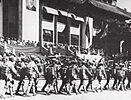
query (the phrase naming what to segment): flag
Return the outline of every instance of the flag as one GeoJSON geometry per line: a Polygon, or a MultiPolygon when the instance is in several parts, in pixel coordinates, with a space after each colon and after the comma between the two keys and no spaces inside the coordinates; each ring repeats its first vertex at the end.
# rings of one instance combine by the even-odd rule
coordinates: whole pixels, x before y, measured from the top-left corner
{"type": "Polygon", "coordinates": [[[93,18],[89,17],[88,19],[89,21],[89,25],[90,37],[89,48],[92,44],[93,36],[93,18]]]}
{"type": "Polygon", "coordinates": [[[86,44],[88,44],[87,48],[88,48],[92,45],[93,31],[93,18],[87,17],[86,18],[86,23],[85,34],[87,37],[88,42],[87,40],[88,43],[86,44]]]}
{"type": "Polygon", "coordinates": [[[123,46],[124,40],[123,40],[121,41],[120,42],[120,53],[124,52],[123,51],[123,46]]]}
{"type": "Polygon", "coordinates": [[[108,29],[108,24],[107,24],[104,29],[103,33],[100,38],[101,39],[105,37],[106,35],[107,37],[108,29]]]}
{"type": "Polygon", "coordinates": [[[86,25],[86,29],[85,34],[88,38],[88,42],[90,42],[90,33],[89,26],[89,22],[87,22],[86,25]]]}

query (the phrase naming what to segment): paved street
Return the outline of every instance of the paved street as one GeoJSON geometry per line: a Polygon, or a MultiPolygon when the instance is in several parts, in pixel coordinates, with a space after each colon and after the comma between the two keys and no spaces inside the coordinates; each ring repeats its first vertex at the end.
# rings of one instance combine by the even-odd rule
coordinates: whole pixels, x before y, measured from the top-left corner
{"type": "Polygon", "coordinates": [[[131,96],[131,91],[119,91],[121,92],[115,91],[102,91],[104,92],[94,93],[90,92],[85,94],[81,94],[77,95],[73,94],[69,96],[67,95],[55,95],[53,94],[49,96],[41,95],[43,94],[38,94],[37,96],[27,97],[23,97],[17,96],[19,97],[15,96],[17,97],[6,99],[9,100],[22,100],[20,99],[27,100],[130,100],[131,96]]]}
{"type": "MultiPolygon", "coordinates": [[[[97,94],[97,92],[94,93],[90,91],[87,93],[77,94],[79,95],[74,94],[74,93],[71,95],[58,94],[58,95],[53,94],[49,95],[46,95],[42,92],[37,92],[39,93],[35,96],[32,96],[32,94],[30,94],[30,97],[14,96],[16,97],[10,98],[5,99],[8,100],[23,100],[21,99],[26,100],[130,100],[131,96],[131,90],[123,91],[110,90],[112,89],[108,90],[103,90],[103,92],[100,92],[100,90],[97,94]]],[[[38,90],[41,90],[42,86],[43,83],[44,85],[44,81],[42,80],[40,80],[38,86],[39,87],[38,90]]],[[[92,84],[94,84],[93,86],[95,87],[97,85],[97,81],[96,81],[92,84]]],[[[102,83],[104,86],[105,81],[103,79],[102,83]]],[[[112,86],[112,82],[110,82],[110,87],[112,86]]],[[[61,81],[59,81],[59,86],[61,83],[61,81]]],[[[27,80],[26,83],[27,85],[27,80]]],[[[78,83],[79,85],[79,80],[78,83]]],[[[17,86],[16,84],[15,86],[17,86]]],[[[16,83],[17,85],[17,82],[16,83]]]]}

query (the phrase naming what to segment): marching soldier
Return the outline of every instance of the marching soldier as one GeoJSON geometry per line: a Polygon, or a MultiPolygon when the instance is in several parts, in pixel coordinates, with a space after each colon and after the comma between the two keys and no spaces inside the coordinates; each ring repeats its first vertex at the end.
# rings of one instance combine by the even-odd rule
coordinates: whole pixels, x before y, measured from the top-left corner
{"type": "Polygon", "coordinates": [[[85,93],[87,92],[86,89],[86,84],[85,83],[87,82],[85,82],[87,78],[87,75],[89,77],[93,76],[92,75],[89,71],[87,67],[86,68],[87,63],[83,61],[82,64],[83,65],[79,65],[80,69],[79,67],[79,72],[80,84],[78,88],[78,92],[81,93],[80,90],[80,89],[82,85],[85,93]]]}
{"type": "Polygon", "coordinates": [[[131,77],[131,61],[128,61],[127,68],[128,68],[127,73],[127,78],[128,82],[126,86],[126,89],[130,89],[131,77]]]}
{"type": "Polygon", "coordinates": [[[3,63],[1,69],[1,75],[5,81],[5,86],[3,92],[3,96],[5,96],[5,94],[8,88],[9,88],[11,96],[15,95],[14,94],[13,91],[13,87],[14,81],[12,77],[12,73],[13,73],[19,77],[19,75],[14,67],[14,65],[10,60],[9,62],[9,58],[5,56],[4,58],[3,56],[3,63]]]}
{"type": "Polygon", "coordinates": [[[29,96],[29,92],[30,92],[32,86],[33,96],[37,95],[36,94],[35,89],[35,82],[34,81],[37,73],[38,77],[40,76],[40,74],[38,70],[37,66],[34,61],[35,60],[35,56],[31,55],[29,61],[29,62],[26,67],[27,67],[27,69],[26,74],[29,81],[29,83],[27,89],[25,94],[24,92],[24,96],[29,96]]]}
{"type": "Polygon", "coordinates": [[[2,60],[3,58],[0,54],[0,99],[3,99],[4,98],[3,89],[4,91],[5,82],[5,78],[6,80],[5,74],[2,73],[4,69],[3,66],[3,61],[2,60]]]}
{"type": "Polygon", "coordinates": [[[24,85],[24,81],[26,74],[26,70],[27,70],[26,66],[28,62],[28,60],[25,56],[25,58],[18,58],[16,62],[16,65],[15,65],[18,72],[20,74],[19,81],[16,91],[16,95],[20,95],[19,92],[19,90],[22,84],[22,90],[24,94],[25,92],[24,85]]]}
{"type": "Polygon", "coordinates": [[[119,68],[117,69],[118,81],[118,82],[117,86],[118,84],[117,89],[118,91],[120,88],[125,90],[125,86],[124,81],[126,74],[126,70],[125,65],[122,59],[121,59],[119,63],[119,68]]]}
{"type": "Polygon", "coordinates": [[[98,91],[99,88],[102,92],[101,80],[102,82],[102,79],[103,75],[106,79],[107,77],[104,66],[102,60],[98,63],[98,65],[96,69],[96,77],[98,81],[99,82],[97,87],[95,89],[97,93],[98,91]]]}
{"type": "Polygon", "coordinates": [[[74,89],[76,94],[78,94],[78,92],[77,88],[76,83],[78,76],[77,62],[76,61],[72,61],[67,70],[67,77],[69,84],[68,92],[69,90],[68,94],[70,95],[74,87],[74,89]]]}
{"type": "Polygon", "coordinates": [[[60,77],[62,81],[62,85],[60,86],[59,93],[62,93],[62,90],[65,85],[67,91],[67,84],[68,82],[66,73],[67,71],[67,62],[63,63],[65,64],[61,64],[61,68],[59,69],[60,77]]]}
{"type": "Polygon", "coordinates": [[[92,87],[92,83],[95,78],[96,74],[96,65],[95,61],[89,61],[86,67],[88,68],[90,73],[92,74],[90,75],[89,73],[88,78],[88,83],[86,87],[86,90],[87,92],[90,85],[92,91],[94,92],[93,88],[92,87]]]}
{"type": "Polygon", "coordinates": [[[113,60],[109,60],[107,64],[106,70],[107,78],[106,84],[104,86],[105,91],[106,90],[108,85],[109,85],[109,82],[112,76],[114,68],[114,61],[113,60]]]}
{"type": "Polygon", "coordinates": [[[56,94],[58,92],[57,89],[57,70],[55,66],[54,67],[54,63],[53,60],[50,60],[50,65],[47,66],[45,70],[45,78],[46,82],[42,89],[42,91],[47,93],[47,95],[51,94],[49,93],[51,89],[51,86],[53,86],[56,94]],[[45,89],[48,85],[48,89],[46,92],[45,89]]]}
{"type": "MultiPolygon", "coordinates": [[[[39,72],[41,73],[42,71],[42,67],[41,69],[42,65],[39,58],[36,58],[35,61],[34,61],[37,66],[39,72]]],[[[35,85],[35,92],[37,92],[37,85],[39,80],[39,76],[36,72],[34,79],[35,85]]]]}

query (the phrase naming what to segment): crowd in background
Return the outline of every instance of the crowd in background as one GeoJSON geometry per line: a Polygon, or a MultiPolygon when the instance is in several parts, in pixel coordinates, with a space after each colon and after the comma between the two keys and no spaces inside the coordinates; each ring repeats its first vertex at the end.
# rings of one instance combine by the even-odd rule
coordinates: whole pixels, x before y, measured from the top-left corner
{"type": "Polygon", "coordinates": [[[7,38],[1,37],[0,38],[0,42],[3,43],[6,41],[6,43],[11,45],[18,46],[32,46],[37,47],[35,46],[39,45],[36,41],[32,41],[28,40],[28,41],[23,40],[23,41],[18,40],[15,38],[11,38],[5,37],[7,38]]]}

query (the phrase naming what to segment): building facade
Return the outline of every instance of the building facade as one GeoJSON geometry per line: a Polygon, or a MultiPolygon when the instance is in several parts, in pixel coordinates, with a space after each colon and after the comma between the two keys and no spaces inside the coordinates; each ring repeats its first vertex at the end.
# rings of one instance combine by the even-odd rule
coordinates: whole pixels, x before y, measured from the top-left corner
{"type": "Polygon", "coordinates": [[[105,0],[100,2],[99,0],[69,0],[52,0],[0,0],[0,36],[3,37],[3,36],[12,39],[28,41],[28,40],[32,41],[36,41],[41,43],[41,46],[42,44],[52,42],[50,43],[56,44],[60,43],[61,44],[75,45],[80,47],[87,48],[92,45],[93,40],[93,36],[96,36],[100,31],[104,29],[107,24],[109,24],[109,20],[118,20],[125,21],[125,20],[130,18],[127,13],[115,6],[110,5],[114,2],[116,6],[116,0],[110,1],[112,0],[105,0]],[[95,20],[99,20],[101,25],[97,26],[95,24],[95,20]],[[80,2],[75,2],[78,1],[80,2]]]}

